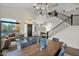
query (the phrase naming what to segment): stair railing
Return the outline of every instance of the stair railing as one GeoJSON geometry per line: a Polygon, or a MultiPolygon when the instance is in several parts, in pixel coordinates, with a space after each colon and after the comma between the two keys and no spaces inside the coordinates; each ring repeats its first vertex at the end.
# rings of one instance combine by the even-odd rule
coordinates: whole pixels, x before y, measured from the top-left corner
{"type": "Polygon", "coordinates": [[[53,28],[49,31],[47,33],[48,38],[60,31],[66,28],[71,25],[71,17],[68,17],[65,19],[60,23],[53,28]],[[67,24],[67,22],[68,22],[68,23],[67,24]]]}
{"type": "Polygon", "coordinates": [[[79,25],[79,14],[75,15],[71,14],[71,16],[68,16],[62,13],[60,13],[55,10],[56,11],[50,12],[48,13],[49,17],[56,17],[62,20],[62,22],[57,25],[53,28],[51,30],[47,31],[47,38],[51,37],[52,36],[58,32],[66,28],[66,27],[74,25],[75,27],[75,25],[79,25]]]}

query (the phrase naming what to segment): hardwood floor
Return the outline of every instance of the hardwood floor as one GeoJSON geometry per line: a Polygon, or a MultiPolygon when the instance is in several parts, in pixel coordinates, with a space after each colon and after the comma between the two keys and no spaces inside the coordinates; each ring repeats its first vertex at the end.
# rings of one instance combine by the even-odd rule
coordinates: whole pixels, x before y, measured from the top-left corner
{"type": "Polygon", "coordinates": [[[74,48],[70,47],[67,47],[65,53],[71,56],[79,56],[79,49],[74,48]]]}

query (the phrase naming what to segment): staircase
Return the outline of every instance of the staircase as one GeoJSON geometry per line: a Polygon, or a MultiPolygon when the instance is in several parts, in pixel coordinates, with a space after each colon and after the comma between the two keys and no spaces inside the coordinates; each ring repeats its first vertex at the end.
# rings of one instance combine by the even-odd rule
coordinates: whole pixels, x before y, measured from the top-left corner
{"type": "Polygon", "coordinates": [[[50,14],[53,16],[51,17],[56,17],[62,20],[62,22],[57,25],[53,28],[47,32],[47,36],[49,36],[46,38],[49,38],[53,36],[55,34],[66,28],[70,26],[78,26],[79,24],[79,15],[73,15],[73,14],[70,16],[68,16],[58,12],[57,13],[56,11],[57,15],[53,15],[55,13],[53,12],[52,11],[53,14],[50,14]]]}

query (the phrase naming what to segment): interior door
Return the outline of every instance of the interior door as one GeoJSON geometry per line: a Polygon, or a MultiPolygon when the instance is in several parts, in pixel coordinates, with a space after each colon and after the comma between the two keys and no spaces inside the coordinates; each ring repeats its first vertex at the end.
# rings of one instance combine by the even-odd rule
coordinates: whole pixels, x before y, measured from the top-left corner
{"type": "Polygon", "coordinates": [[[28,24],[28,37],[31,36],[32,36],[32,24],[28,24]]]}

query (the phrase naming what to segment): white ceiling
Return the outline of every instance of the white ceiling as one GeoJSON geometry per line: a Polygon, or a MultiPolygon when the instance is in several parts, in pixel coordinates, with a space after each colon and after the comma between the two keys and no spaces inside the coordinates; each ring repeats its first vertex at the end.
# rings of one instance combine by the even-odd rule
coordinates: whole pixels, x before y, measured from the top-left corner
{"type": "Polygon", "coordinates": [[[5,7],[14,7],[25,8],[31,8],[33,5],[33,3],[0,3],[0,6],[5,7]]]}
{"type": "MultiPolygon", "coordinates": [[[[79,6],[79,4],[77,3],[48,3],[49,7],[49,8],[53,10],[54,9],[61,10],[61,9],[65,10],[69,10],[74,8],[78,6],[79,6]]],[[[32,8],[34,4],[35,3],[0,3],[0,6],[5,7],[14,7],[17,8],[15,7],[22,8],[32,8]]]]}

